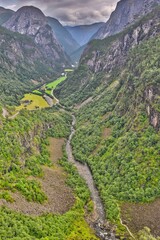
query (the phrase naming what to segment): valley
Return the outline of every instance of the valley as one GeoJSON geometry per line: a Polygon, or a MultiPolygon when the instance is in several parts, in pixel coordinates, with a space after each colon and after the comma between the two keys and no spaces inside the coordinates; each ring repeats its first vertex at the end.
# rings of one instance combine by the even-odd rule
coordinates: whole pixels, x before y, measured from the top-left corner
{"type": "MultiPolygon", "coordinates": [[[[53,94],[53,92],[58,85],[67,79],[67,73],[69,73],[73,72],[73,69],[64,69],[64,73],[60,74],[63,75],[64,75],[55,80],[54,81],[41,86],[38,89],[34,90],[30,93],[25,94],[24,97],[20,100],[21,104],[21,105],[16,107],[14,112],[18,112],[23,109],[30,110],[40,109],[52,107],[52,106],[57,104],[60,101],[58,101],[53,94]]],[[[5,118],[7,111],[5,108],[2,114],[5,118]]]]}
{"type": "MultiPolygon", "coordinates": [[[[160,0],[120,0],[108,19],[106,23],[100,21],[96,23],[76,26],[72,22],[77,18],[82,19],[85,12],[81,15],[76,13],[69,18],[65,15],[66,23],[71,21],[71,25],[64,25],[55,18],[47,16],[48,8],[43,12],[39,8],[32,6],[23,6],[14,11],[0,7],[0,139],[0,239],[5,240],[112,240],[160,240],[160,95],[160,0]]],[[[89,19],[99,15],[96,11],[90,15],[89,19]]],[[[60,19],[64,17],[59,13],[60,19]]],[[[50,6],[49,2],[44,6],[50,6]]]]}

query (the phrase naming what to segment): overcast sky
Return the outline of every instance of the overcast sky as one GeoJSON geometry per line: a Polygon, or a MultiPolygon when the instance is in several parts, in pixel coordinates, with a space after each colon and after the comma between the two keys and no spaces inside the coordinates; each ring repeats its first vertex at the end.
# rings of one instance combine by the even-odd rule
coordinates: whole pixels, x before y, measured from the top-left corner
{"type": "Polygon", "coordinates": [[[95,22],[103,21],[106,22],[109,17],[111,13],[115,8],[118,1],[119,0],[27,0],[0,0],[0,6],[1,6],[15,10],[16,10],[21,7],[27,5],[32,5],[37,7],[41,9],[45,14],[45,15],[54,17],[58,19],[62,24],[68,25],[72,25],[89,24],[95,22]]]}

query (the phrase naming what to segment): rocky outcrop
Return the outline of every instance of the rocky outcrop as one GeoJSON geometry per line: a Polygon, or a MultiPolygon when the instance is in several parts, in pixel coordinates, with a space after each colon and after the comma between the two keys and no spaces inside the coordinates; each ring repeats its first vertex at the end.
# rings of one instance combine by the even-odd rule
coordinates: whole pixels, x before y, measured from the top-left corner
{"type": "MultiPolygon", "coordinates": [[[[115,69],[124,69],[128,58],[127,57],[130,50],[143,42],[148,40],[160,34],[160,27],[159,23],[160,19],[160,8],[159,8],[148,15],[143,19],[134,24],[133,26],[128,28],[121,33],[114,36],[111,36],[103,40],[97,40],[90,43],[84,53],[81,59],[81,64],[86,64],[91,72],[95,74],[101,73],[112,74],[115,69]],[[102,47],[96,47],[99,45],[102,47]]],[[[150,123],[156,130],[160,130],[160,112],[157,108],[160,94],[158,86],[148,86],[144,91],[144,96],[143,100],[146,106],[146,111],[148,115],[150,123]]],[[[132,88],[132,85],[129,85],[128,88],[132,88]]]]}
{"type": "Polygon", "coordinates": [[[146,110],[150,121],[150,123],[155,129],[159,130],[160,128],[160,113],[157,109],[156,111],[155,105],[154,102],[155,104],[156,99],[159,99],[160,93],[160,92],[157,88],[153,86],[149,86],[145,91],[146,110]]]}
{"type": "Polygon", "coordinates": [[[21,81],[25,79],[29,81],[35,77],[39,83],[42,79],[47,79],[52,73],[53,75],[53,70],[47,70],[50,63],[41,50],[34,42],[33,40],[26,36],[21,35],[10,31],[0,27],[0,61],[1,75],[3,72],[3,75],[11,74],[18,77],[21,81]],[[41,73],[39,70],[41,66],[41,73]]]}
{"type": "Polygon", "coordinates": [[[111,15],[109,19],[105,25],[95,34],[93,38],[98,39],[102,39],[108,36],[109,36],[113,35],[122,31],[127,27],[132,24],[140,18],[142,17],[153,10],[156,6],[156,5],[160,5],[160,0],[122,0],[120,1],[119,1],[115,10],[111,15]]]}
{"type": "Polygon", "coordinates": [[[160,21],[160,13],[159,9],[156,13],[149,15],[141,21],[137,23],[123,32],[114,36],[111,36],[103,40],[97,40],[96,46],[102,46],[100,47],[95,47],[95,43],[94,41],[90,43],[86,49],[83,54],[80,62],[84,64],[84,63],[87,64],[90,70],[95,73],[103,71],[107,72],[111,72],[115,67],[118,68],[122,67],[125,63],[127,59],[127,55],[129,50],[140,44],[142,42],[159,34],[160,32],[159,19],[160,21]]]}
{"type": "Polygon", "coordinates": [[[39,48],[43,54],[45,58],[46,58],[50,61],[50,65],[54,68],[57,67],[57,63],[61,66],[63,67],[68,64],[69,59],[68,59],[63,50],[61,46],[55,37],[51,28],[48,24],[47,19],[44,14],[40,10],[36,8],[31,6],[32,7],[23,7],[18,10],[3,26],[8,29],[14,32],[17,32],[21,34],[29,36],[33,39],[35,43],[39,48]]]}

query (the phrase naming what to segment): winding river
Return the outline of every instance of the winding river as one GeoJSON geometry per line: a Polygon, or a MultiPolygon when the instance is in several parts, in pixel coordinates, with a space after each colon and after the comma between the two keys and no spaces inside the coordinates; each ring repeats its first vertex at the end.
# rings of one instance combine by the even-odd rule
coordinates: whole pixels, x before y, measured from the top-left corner
{"type": "Polygon", "coordinates": [[[114,233],[108,228],[110,227],[106,227],[105,214],[105,213],[102,202],[99,196],[99,194],[96,187],[95,187],[91,172],[87,164],[82,164],[74,159],[72,151],[71,142],[73,136],[75,132],[75,128],[74,128],[76,123],[76,119],[74,115],[72,115],[73,120],[72,123],[71,129],[71,133],[67,142],[66,146],[66,150],[68,157],[68,161],[75,165],[79,173],[84,179],[86,182],[91,193],[91,196],[94,203],[95,209],[95,214],[96,218],[93,223],[92,226],[95,230],[96,234],[100,239],[105,240],[114,240],[116,239],[114,233]]]}

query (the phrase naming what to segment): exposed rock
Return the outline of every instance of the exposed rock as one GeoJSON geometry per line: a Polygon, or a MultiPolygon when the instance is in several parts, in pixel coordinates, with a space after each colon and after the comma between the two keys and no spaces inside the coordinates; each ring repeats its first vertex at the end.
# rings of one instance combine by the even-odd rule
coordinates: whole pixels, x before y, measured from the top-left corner
{"type": "Polygon", "coordinates": [[[152,86],[151,86],[147,88],[145,92],[145,98],[144,96],[146,103],[146,110],[150,120],[150,124],[156,129],[159,130],[160,128],[160,112],[156,110],[154,106],[154,102],[156,98],[157,95],[159,98],[160,92],[157,90],[159,89],[152,86]]]}
{"type": "Polygon", "coordinates": [[[98,49],[94,49],[92,42],[91,42],[85,50],[80,61],[82,63],[84,63],[88,65],[90,70],[94,72],[95,73],[102,71],[111,72],[114,68],[118,66],[119,67],[123,66],[126,61],[126,57],[128,53],[129,50],[137,45],[139,45],[141,42],[157,35],[160,33],[159,18],[160,20],[160,13],[158,10],[157,14],[154,15],[152,19],[149,18],[133,25],[133,26],[122,33],[114,36],[115,37],[111,36],[103,40],[99,40],[99,41],[103,41],[98,44],[104,46],[102,50],[98,49]],[[91,57],[88,58],[89,53],[91,57]],[[86,59],[88,59],[87,61],[86,63],[86,59]]]}
{"type": "Polygon", "coordinates": [[[48,24],[47,19],[43,13],[37,8],[30,6],[28,7],[23,7],[18,10],[3,26],[8,29],[14,32],[17,32],[24,35],[30,36],[41,50],[41,51],[44,55],[44,57],[49,59],[50,60],[50,64],[53,68],[54,67],[58,64],[62,67],[63,67],[68,64],[69,59],[68,59],[53,33],[52,29],[51,28],[48,24]]]}
{"type": "Polygon", "coordinates": [[[119,1],[115,10],[111,15],[109,19],[103,27],[99,29],[99,30],[94,36],[93,38],[100,39],[102,39],[108,36],[110,36],[120,32],[130,25],[132,24],[140,18],[152,11],[152,10],[155,6],[160,4],[160,0],[122,0],[120,1],[119,1]]]}
{"type": "Polygon", "coordinates": [[[47,75],[49,77],[54,72],[53,69],[46,71],[47,70],[50,63],[44,54],[41,50],[34,42],[34,41],[27,36],[24,36],[10,31],[0,27],[0,47],[2,54],[0,54],[0,67],[7,75],[7,71],[10,74],[14,75],[18,75],[19,79],[21,80],[24,78],[28,80],[32,79],[34,75],[35,76],[37,77],[38,82],[43,81],[42,79],[47,79],[47,75]],[[41,72],[39,72],[39,64],[41,67],[41,72]]]}

